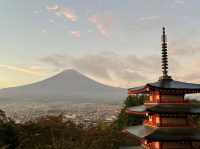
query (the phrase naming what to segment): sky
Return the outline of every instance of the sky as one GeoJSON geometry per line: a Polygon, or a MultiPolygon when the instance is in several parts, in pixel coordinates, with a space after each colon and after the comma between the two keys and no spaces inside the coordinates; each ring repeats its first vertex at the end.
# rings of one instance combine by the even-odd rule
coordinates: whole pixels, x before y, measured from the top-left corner
{"type": "Polygon", "coordinates": [[[125,87],[130,87],[157,80],[161,74],[161,28],[165,25],[168,37],[169,73],[175,79],[183,81],[200,83],[200,22],[199,9],[200,1],[196,0],[103,0],[0,0],[0,80],[0,88],[5,88],[27,84],[39,81],[54,75],[66,69],[74,69],[102,83],[114,86],[125,87]]]}

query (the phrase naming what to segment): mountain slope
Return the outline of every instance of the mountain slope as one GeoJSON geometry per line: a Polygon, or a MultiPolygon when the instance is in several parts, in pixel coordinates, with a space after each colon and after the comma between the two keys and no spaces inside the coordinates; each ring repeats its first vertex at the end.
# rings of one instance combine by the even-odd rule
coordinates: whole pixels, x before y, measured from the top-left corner
{"type": "Polygon", "coordinates": [[[93,101],[97,102],[106,101],[123,101],[126,95],[126,90],[124,89],[107,86],[97,82],[89,78],[74,70],[66,70],[56,75],[43,81],[23,86],[4,89],[0,90],[0,98],[17,99],[42,99],[57,100],[78,101],[84,102],[93,101]]]}

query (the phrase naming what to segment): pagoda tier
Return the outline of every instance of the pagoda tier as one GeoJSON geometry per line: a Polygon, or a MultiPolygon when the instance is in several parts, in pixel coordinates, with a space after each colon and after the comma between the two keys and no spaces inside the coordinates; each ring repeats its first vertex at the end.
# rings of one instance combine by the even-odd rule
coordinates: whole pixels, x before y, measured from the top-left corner
{"type": "Polygon", "coordinates": [[[140,126],[133,126],[126,129],[124,131],[139,138],[143,147],[148,149],[199,149],[198,146],[199,148],[198,144],[200,140],[200,129],[194,128],[170,128],[172,127],[166,128],[156,128],[143,125],[138,125],[140,126]]]}
{"type": "Polygon", "coordinates": [[[129,114],[136,114],[145,115],[146,119],[144,120],[143,125],[137,126],[132,126],[125,129],[125,132],[131,134],[140,138],[141,142],[143,148],[148,149],[200,149],[200,129],[197,122],[193,118],[194,115],[200,115],[200,104],[195,104],[188,100],[184,98],[185,94],[200,93],[200,84],[187,83],[174,80],[168,74],[167,44],[166,41],[165,28],[163,28],[162,42],[162,64],[163,74],[158,81],[153,83],[149,83],[143,86],[132,88],[127,91],[130,96],[136,94],[148,94],[148,99],[142,106],[138,106],[127,108],[126,111],[129,114]]]}
{"type": "Polygon", "coordinates": [[[149,83],[143,86],[132,88],[128,89],[128,93],[129,95],[136,94],[150,93],[154,91],[158,91],[162,94],[187,94],[196,93],[200,93],[200,84],[187,83],[173,80],[174,79],[168,79],[164,80],[160,80],[156,82],[152,83],[149,83]]]}
{"type": "Polygon", "coordinates": [[[200,141],[200,129],[194,128],[182,127],[184,128],[170,128],[172,127],[164,128],[158,128],[142,125],[138,125],[140,126],[133,126],[129,127],[123,131],[127,131],[129,133],[134,135],[139,138],[144,140],[148,140],[148,142],[152,142],[161,141],[165,142],[172,141],[200,141]]]}
{"type": "Polygon", "coordinates": [[[190,105],[182,104],[154,104],[156,105],[148,106],[144,105],[140,106],[136,106],[129,108],[126,109],[126,112],[130,114],[142,114],[147,115],[156,114],[174,114],[178,115],[179,114],[196,115],[200,115],[200,104],[188,104],[190,105]]]}

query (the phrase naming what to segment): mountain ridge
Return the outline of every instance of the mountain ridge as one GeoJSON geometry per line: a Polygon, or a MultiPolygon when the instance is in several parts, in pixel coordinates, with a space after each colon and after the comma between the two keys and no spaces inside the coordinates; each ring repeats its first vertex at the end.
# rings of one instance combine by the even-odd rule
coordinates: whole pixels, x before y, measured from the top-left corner
{"type": "Polygon", "coordinates": [[[119,88],[106,85],[98,82],[90,78],[75,70],[71,69],[67,70],[65,70],[60,73],[56,75],[41,81],[34,83],[26,85],[16,87],[1,89],[0,92],[0,98],[17,99],[39,99],[60,100],[71,100],[69,101],[79,100],[83,102],[92,101],[97,101],[101,100],[108,101],[114,100],[112,101],[119,101],[124,100],[126,94],[126,90],[122,88],[119,88]]]}

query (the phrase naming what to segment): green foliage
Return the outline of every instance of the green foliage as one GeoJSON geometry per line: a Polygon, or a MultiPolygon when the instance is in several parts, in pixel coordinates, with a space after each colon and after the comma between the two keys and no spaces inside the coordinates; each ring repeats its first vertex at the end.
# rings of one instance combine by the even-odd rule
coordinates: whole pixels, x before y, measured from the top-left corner
{"type": "Polygon", "coordinates": [[[145,101],[146,99],[147,101],[147,95],[142,95],[144,94],[140,95],[136,95],[128,96],[124,103],[126,108],[136,106],[143,105],[145,101]]]}
{"type": "Polygon", "coordinates": [[[126,109],[130,107],[142,105],[144,104],[145,100],[147,100],[147,95],[134,95],[132,96],[128,96],[124,103],[124,107],[119,114],[118,117],[117,121],[115,122],[119,129],[120,127],[121,129],[127,126],[141,124],[143,122],[144,118],[144,116],[138,115],[129,115],[126,113],[126,109]]]}

